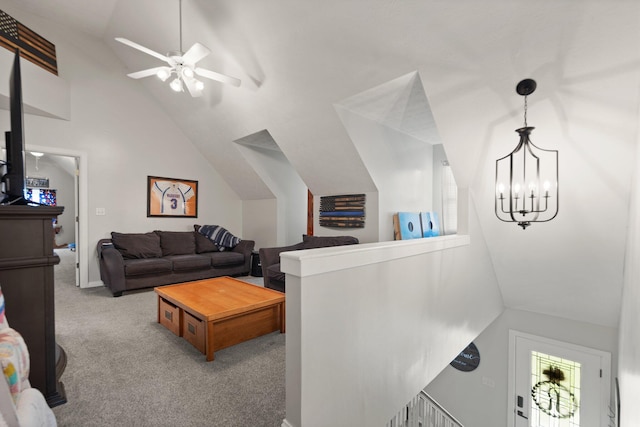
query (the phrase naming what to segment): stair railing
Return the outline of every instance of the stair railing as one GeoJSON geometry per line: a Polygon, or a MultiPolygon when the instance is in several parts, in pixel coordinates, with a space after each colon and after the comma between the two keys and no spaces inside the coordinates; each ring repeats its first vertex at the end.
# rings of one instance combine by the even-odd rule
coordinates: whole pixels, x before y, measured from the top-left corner
{"type": "Polygon", "coordinates": [[[390,420],[386,427],[463,427],[463,425],[445,409],[429,395],[423,390],[399,411],[397,415],[390,420]]]}

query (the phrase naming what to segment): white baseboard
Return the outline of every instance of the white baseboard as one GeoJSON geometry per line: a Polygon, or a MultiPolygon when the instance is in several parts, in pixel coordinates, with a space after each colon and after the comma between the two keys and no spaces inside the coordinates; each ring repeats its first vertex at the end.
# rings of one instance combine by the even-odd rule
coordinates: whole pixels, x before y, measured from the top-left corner
{"type": "Polygon", "coordinates": [[[285,418],[282,423],[281,426],[282,427],[295,427],[285,418]]]}
{"type": "Polygon", "coordinates": [[[86,286],[82,287],[81,285],[81,288],[86,288],[99,287],[103,287],[104,285],[104,283],[100,280],[96,281],[94,281],[88,282],[86,286]]]}

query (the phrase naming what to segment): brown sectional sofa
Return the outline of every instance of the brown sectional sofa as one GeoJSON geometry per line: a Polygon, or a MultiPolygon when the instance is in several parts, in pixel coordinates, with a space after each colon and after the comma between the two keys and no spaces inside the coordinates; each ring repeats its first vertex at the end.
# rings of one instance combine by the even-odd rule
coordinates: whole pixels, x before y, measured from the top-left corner
{"type": "Polygon", "coordinates": [[[293,245],[283,247],[261,248],[259,250],[260,262],[262,267],[264,287],[276,290],[281,292],[285,292],[285,273],[280,270],[280,253],[288,251],[292,251],[344,245],[358,244],[360,240],[351,236],[315,236],[303,235],[303,241],[293,245]]]}
{"type": "Polygon", "coordinates": [[[102,239],[98,242],[97,249],[99,258],[101,279],[114,296],[120,296],[126,291],[215,277],[248,275],[251,267],[251,256],[255,243],[251,240],[242,240],[235,246],[222,251],[209,239],[196,231],[188,232],[154,231],[147,233],[112,233],[112,239],[102,239]]]}

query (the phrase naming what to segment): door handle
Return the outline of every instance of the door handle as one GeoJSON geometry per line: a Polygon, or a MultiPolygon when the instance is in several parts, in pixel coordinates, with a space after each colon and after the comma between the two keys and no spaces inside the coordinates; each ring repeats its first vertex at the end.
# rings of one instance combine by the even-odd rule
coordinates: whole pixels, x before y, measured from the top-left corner
{"type": "MultiPolygon", "coordinates": [[[[517,396],[517,405],[519,408],[523,408],[524,406],[524,400],[522,396],[517,396]]],[[[528,417],[524,415],[522,411],[521,410],[517,410],[517,415],[523,418],[528,419],[528,417]]]]}

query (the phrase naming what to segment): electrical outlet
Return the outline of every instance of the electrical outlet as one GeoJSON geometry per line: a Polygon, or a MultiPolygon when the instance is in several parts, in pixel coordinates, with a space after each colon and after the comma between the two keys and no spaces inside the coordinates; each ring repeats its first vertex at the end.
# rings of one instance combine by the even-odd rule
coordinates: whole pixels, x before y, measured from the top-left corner
{"type": "Polygon", "coordinates": [[[96,215],[98,216],[102,216],[106,215],[106,211],[105,208],[96,208],[96,215]]]}

